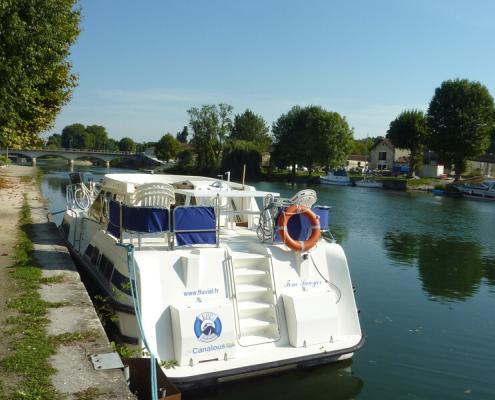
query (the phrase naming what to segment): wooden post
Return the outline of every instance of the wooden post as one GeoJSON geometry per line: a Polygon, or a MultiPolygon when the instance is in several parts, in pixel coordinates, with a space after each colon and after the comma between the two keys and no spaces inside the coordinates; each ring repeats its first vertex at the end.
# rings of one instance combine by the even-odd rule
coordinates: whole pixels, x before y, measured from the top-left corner
{"type": "Polygon", "coordinates": [[[246,168],[246,164],[243,165],[243,171],[242,180],[243,190],[244,188],[245,180],[246,168]]]}

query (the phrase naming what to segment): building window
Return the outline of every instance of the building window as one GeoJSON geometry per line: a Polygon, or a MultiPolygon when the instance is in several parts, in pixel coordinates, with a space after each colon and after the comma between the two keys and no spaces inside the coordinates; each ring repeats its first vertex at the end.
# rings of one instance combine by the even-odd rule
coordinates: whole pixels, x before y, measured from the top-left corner
{"type": "Polygon", "coordinates": [[[387,159],[387,152],[385,151],[380,151],[379,154],[379,160],[382,161],[386,161],[387,159]]]}

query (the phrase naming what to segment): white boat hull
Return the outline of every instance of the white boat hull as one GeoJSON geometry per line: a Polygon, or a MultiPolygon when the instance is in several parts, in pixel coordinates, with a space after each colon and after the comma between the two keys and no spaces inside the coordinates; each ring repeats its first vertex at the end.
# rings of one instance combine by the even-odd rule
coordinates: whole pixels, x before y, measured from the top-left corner
{"type": "MultiPolygon", "coordinates": [[[[321,239],[311,251],[304,253],[292,251],[282,244],[260,241],[254,229],[227,224],[219,230],[219,246],[194,247],[190,246],[171,248],[169,240],[162,233],[141,238],[132,256],[136,269],[136,285],[143,329],[150,350],[163,364],[174,364],[173,368],[164,371],[169,379],[184,389],[204,383],[265,372],[295,365],[313,365],[338,361],[348,358],[364,344],[346,257],[341,246],[321,239]]],[[[94,282],[109,296],[119,318],[117,325],[122,336],[141,345],[141,336],[133,310],[133,300],[122,281],[130,286],[127,251],[98,221],[92,220],[86,212],[69,210],[64,217],[61,231],[69,246],[94,282]]],[[[125,245],[132,242],[132,235],[125,232],[121,240],[125,245]]]]}

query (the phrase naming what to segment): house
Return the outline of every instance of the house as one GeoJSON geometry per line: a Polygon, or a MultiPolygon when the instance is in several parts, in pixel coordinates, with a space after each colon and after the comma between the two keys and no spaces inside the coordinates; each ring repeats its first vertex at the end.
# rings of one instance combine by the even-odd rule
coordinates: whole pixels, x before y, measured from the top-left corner
{"type": "Polygon", "coordinates": [[[479,170],[483,176],[495,176],[495,154],[486,154],[467,161],[467,170],[472,171],[479,170]]]}
{"type": "Polygon", "coordinates": [[[387,137],[380,142],[374,145],[370,151],[369,168],[371,170],[385,170],[392,171],[395,166],[406,166],[408,162],[410,151],[405,149],[396,148],[387,137]]]}
{"type": "Polygon", "coordinates": [[[346,165],[345,169],[348,171],[360,171],[358,172],[366,171],[368,168],[368,161],[366,156],[362,155],[349,155],[347,158],[346,165]]]}

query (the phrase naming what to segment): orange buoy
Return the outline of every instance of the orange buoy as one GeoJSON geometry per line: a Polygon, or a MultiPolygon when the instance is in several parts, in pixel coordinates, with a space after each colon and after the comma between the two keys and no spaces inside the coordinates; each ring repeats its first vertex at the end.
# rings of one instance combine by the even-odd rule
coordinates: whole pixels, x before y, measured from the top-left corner
{"type": "Polygon", "coordinates": [[[309,250],[315,246],[320,237],[320,225],[318,216],[309,208],[305,206],[300,206],[293,204],[279,214],[277,222],[279,238],[290,248],[295,251],[305,251],[309,250]],[[305,241],[294,240],[290,235],[287,228],[290,218],[298,214],[304,214],[309,220],[311,224],[311,236],[305,241]]]}

